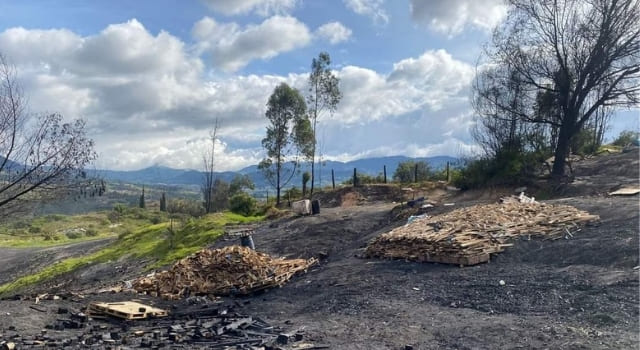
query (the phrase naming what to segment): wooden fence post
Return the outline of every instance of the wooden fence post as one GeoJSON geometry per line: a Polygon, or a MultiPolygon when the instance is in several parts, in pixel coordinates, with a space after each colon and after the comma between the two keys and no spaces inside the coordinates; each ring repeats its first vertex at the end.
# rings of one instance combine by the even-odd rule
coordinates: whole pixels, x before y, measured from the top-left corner
{"type": "Polygon", "coordinates": [[[331,170],[332,182],[332,188],[335,189],[335,184],[334,169],[331,170]]]}
{"type": "Polygon", "coordinates": [[[384,182],[386,185],[387,181],[387,178],[386,165],[383,165],[383,174],[384,182]]]}
{"type": "Polygon", "coordinates": [[[353,175],[353,187],[356,187],[357,185],[357,173],[356,168],[354,168],[353,175]]]}

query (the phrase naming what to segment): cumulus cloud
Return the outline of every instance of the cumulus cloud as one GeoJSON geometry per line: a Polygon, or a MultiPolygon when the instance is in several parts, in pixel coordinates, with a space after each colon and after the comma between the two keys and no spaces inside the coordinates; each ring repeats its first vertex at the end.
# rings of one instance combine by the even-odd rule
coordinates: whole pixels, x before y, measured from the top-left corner
{"type": "MultiPolygon", "coordinates": [[[[308,74],[268,75],[234,75],[206,78],[203,61],[183,41],[167,32],[152,34],[138,21],[132,20],[124,23],[111,25],[95,35],[84,36],[65,30],[32,30],[13,28],[0,33],[0,45],[5,55],[15,63],[32,111],[57,111],[69,118],[85,118],[100,155],[98,167],[121,169],[136,169],[155,164],[187,168],[199,168],[208,133],[216,116],[221,121],[219,156],[220,170],[232,170],[256,163],[262,156],[260,141],[265,135],[265,104],[274,87],[283,81],[305,92],[308,74]]],[[[368,68],[350,65],[336,71],[344,97],[336,113],[321,119],[320,124],[327,136],[323,141],[325,157],[340,157],[346,149],[350,155],[387,155],[400,153],[419,155],[418,148],[434,153],[454,149],[451,142],[469,143],[467,130],[469,124],[467,94],[474,72],[472,67],[454,58],[443,49],[396,62],[390,73],[380,73],[368,68]]],[[[233,33],[232,38],[250,29],[208,20],[200,23],[199,34],[233,33]]]]}
{"type": "Polygon", "coordinates": [[[332,44],[335,44],[349,40],[352,34],[352,30],[346,27],[339,22],[329,22],[319,27],[315,32],[318,37],[322,38],[332,44]]]}
{"type": "Polygon", "coordinates": [[[384,0],[343,0],[347,8],[360,15],[369,17],[373,19],[374,23],[383,25],[389,23],[389,17],[384,8],[384,0]]]}
{"type": "Polygon", "coordinates": [[[352,66],[344,67],[339,73],[341,80],[341,87],[344,92],[344,97],[340,110],[342,121],[377,120],[392,116],[401,115],[425,108],[434,111],[440,110],[448,103],[466,98],[468,88],[474,75],[473,67],[463,62],[456,60],[444,50],[426,52],[418,58],[410,58],[402,60],[394,64],[392,72],[386,76],[369,69],[352,66]]]}
{"type": "Polygon", "coordinates": [[[192,33],[198,44],[199,52],[210,52],[212,56],[214,65],[228,72],[236,71],[247,65],[251,61],[257,59],[265,60],[276,56],[281,53],[305,46],[311,41],[311,34],[306,25],[293,17],[285,16],[274,16],[267,19],[258,25],[249,25],[243,28],[234,23],[219,23],[209,17],[203,18],[194,25],[192,33]]]}
{"type": "Polygon", "coordinates": [[[214,11],[228,16],[235,15],[254,13],[264,17],[276,14],[287,14],[295,7],[298,1],[296,0],[201,0],[207,7],[214,11]]]}
{"type": "Polygon", "coordinates": [[[414,21],[425,24],[434,31],[443,33],[449,36],[454,36],[462,32],[466,26],[471,26],[483,30],[490,30],[502,20],[507,12],[507,7],[504,0],[488,0],[484,1],[470,0],[411,0],[410,5],[411,14],[414,21]]]}

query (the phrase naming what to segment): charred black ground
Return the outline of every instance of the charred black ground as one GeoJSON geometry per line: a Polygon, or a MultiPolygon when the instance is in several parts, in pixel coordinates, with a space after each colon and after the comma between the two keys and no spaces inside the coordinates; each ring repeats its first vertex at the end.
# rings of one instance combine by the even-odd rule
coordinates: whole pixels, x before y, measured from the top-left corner
{"type": "MultiPolygon", "coordinates": [[[[600,222],[583,228],[572,237],[555,241],[523,240],[491,259],[491,263],[462,268],[456,266],[359,258],[362,250],[373,237],[403,223],[398,217],[395,203],[367,198],[366,193],[358,195],[359,201],[347,198],[347,205],[322,209],[319,216],[281,219],[263,224],[253,237],[258,250],[275,255],[297,258],[321,257],[321,263],[281,288],[235,300],[242,305],[242,312],[285,329],[305,327],[305,339],[337,349],[401,349],[408,344],[417,349],[510,349],[516,348],[577,349],[636,349],[639,343],[639,311],[638,252],[639,207],[638,197],[612,197],[605,194],[621,185],[638,184],[638,151],[584,161],[576,167],[576,184],[567,187],[562,196],[549,202],[567,204],[600,216],[600,222]]],[[[0,334],[35,334],[55,320],[57,307],[80,308],[90,300],[119,300],[135,297],[129,294],[88,295],[82,300],[43,301],[39,304],[49,312],[39,312],[29,309],[34,300],[0,300],[0,334]]],[[[140,273],[135,261],[121,261],[88,268],[28,291],[60,291],[93,289],[135,276],[140,273]]],[[[55,259],[63,254],[78,254],[90,247],[72,246],[46,251],[26,251],[2,250],[1,280],[30,271],[30,260],[55,259]]],[[[451,208],[497,199],[483,194],[468,194],[452,194],[446,201],[457,203],[451,208]]],[[[162,306],[179,307],[186,301],[173,303],[151,298],[144,299],[162,306]]],[[[218,245],[237,243],[221,240],[218,245]]]]}

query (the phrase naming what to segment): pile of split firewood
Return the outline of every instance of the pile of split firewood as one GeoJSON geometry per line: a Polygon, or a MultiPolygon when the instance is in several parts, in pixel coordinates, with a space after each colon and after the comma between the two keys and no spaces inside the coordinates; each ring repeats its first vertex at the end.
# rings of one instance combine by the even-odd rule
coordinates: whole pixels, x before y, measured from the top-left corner
{"type": "Polygon", "coordinates": [[[498,204],[479,205],[458,209],[438,216],[417,218],[403,227],[399,227],[374,239],[366,248],[366,257],[400,258],[412,260],[471,265],[488,261],[490,254],[500,252],[519,236],[541,236],[546,238],[555,239],[571,235],[577,231],[580,225],[600,219],[599,217],[566,205],[555,205],[540,203],[533,200],[521,201],[515,197],[498,204]]]}
{"type": "Polygon", "coordinates": [[[246,247],[230,246],[219,249],[206,249],[198,252],[177,262],[167,271],[162,271],[146,277],[139,278],[133,282],[133,287],[136,291],[159,296],[169,299],[178,299],[192,295],[216,295],[247,294],[267,288],[281,286],[295,274],[305,271],[318,260],[314,259],[295,259],[273,258],[266,254],[257,252],[246,247]]]}

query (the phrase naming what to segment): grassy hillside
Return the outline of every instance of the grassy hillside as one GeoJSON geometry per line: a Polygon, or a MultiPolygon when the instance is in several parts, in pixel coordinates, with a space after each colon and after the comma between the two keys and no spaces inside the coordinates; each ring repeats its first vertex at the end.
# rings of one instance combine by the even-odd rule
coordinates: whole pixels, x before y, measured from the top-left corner
{"type": "MultiPolygon", "coordinates": [[[[118,235],[115,241],[99,251],[83,256],[64,259],[36,273],[22,277],[12,282],[0,286],[0,295],[4,295],[30,285],[45,281],[80,268],[94,264],[115,261],[124,257],[135,258],[144,258],[152,261],[145,267],[150,269],[168,264],[184,257],[199,250],[218,239],[223,234],[225,225],[255,222],[261,220],[263,217],[245,217],[235,214],[226,212],[224,213],[211,214],[198,219],[189,219],[178,223],[165,221],[153,224],[146,223],[133,230],[127,229],[118,235]]],[[[141,216],[145,211],[134,210],[132,214],[125,214],[122,227],[129,227],[135,224],[135,219],[127,218],[126,215],[134,215],[137,211],[141,216]]],[[[69,218],[69,221],[76,222],[82,219],[69,218]]],[[[96,214],[99,218],[102,214],[96,214]]]]}
{"type": "Polygon", "coordinates": [[[27,218],[4,223],[0,225],[0,247],[42,247],[73,243],[82,241],[114,237],[137,229],[146,225],[160,223],[168,220],[167,214],[156,210],[144,210],[137,208],[128,208],[124,206],[117,206],[115,210],[96,212],[74,216],[54,214],[28,219],[27,218]]]}

